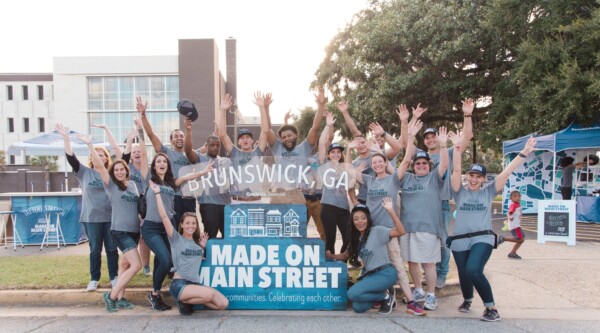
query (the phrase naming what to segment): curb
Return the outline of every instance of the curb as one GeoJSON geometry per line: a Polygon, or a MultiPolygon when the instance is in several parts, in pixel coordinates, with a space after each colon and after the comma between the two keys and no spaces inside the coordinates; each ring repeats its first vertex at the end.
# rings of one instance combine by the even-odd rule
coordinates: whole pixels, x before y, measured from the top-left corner
{"type": "MultiPolygon", "coordinates": [[[[78,306],[91,306],[100,307],[104,306],[102,298],[102,293],[111,289],[99,289],[94,292],[88,292],[83,288],[81,289],[34,290],[0,290],[0,306],[40,306],[55,307],[78,306]]],[[[126,290],[126,297],[129,302],[139,306],[150,306],[146,296],[152,290],[143,288],[132,288],[126,290]]],[[[447,297],[460,294],[460,286],[457,280],[448,280],[447,285],[442,289],[436,289],[436,295],[439,297],[447,297]]],[[[173,305],[176,303],[168,291],[163,291],[162,294],[167,303],[173,305]]],[[[400,290],[397,297],[402,299],[402,293],[400,290]]]]}

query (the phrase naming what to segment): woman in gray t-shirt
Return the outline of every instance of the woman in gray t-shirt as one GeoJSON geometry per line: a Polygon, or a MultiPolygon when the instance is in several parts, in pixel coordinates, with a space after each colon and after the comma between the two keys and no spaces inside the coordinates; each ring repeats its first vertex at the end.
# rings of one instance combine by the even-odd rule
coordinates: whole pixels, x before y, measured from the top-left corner
{"type": "MultiPolygon", "coordinates": [[[[226,297],[214,288],[203,286],[199,284],[200,278],[199,274],[204,251],[208,240],[208,235],[205,231],[201,236],[198,222],[195,213],[184,213],[179,224],[179,230],[175,231],[169,217],[161,200],[156,200],[158,211],[170,243],[173,262],[175,270],[174,277],[170,289],[171,294],[176,300],[180,314],[185,315],[190,315],[193,311],[193,305],[198,304],[204,305],[212,309],[223,310],[227,308],[229,303],[226,297]]],[[[154,196],[161,196],[161,189],[156,185],[151,180],[149,185],[154,196]]]]}
{"type": "MultiPolygon", "coordinates": [[[[524,148],[498,176],[490,184],[482,186],[486,179],[486,170],[483,165],[475,164],[466,172],[467,181],[467,187],[462,187],[462,157],[460,153],[454,154],[451,184],[456,205],[456,211],[454,235],[450,245],[458,270],[461,289],[464,300],[457,310],[461,312],[469,312],[473,297],[473,288],[476,289],[484,304],[485,310],[481,319],[485,321],[498,321],[500,317],[496,308],[490,284],[483,272],[494,247],[494,236],[491,232],[492,227],[491,218],[491,210],[492,202],[497,193],[502,190],[513,171],[524,162],[526,158],[534,149],[536,141],[532,136],[524,148]],[[473,235],[473,233],[480,233],[480,235],[473,235]]],[[[459,152],[462,145],[467,144],[462,136],[451,133],[450,137],[455,147],[455,152],[459,152]]]]}
{"type": "Polygon", "coordinates": [[[365,205],[359,204],[352,209],[351,218],[351,242],[347,251],[336,255],[327,250],[326,257],[345,261],[357,252],[364,265],[358,281],[348,290],[348,299],[352,301],[352,305],[355,312],[360,313],[365,312],[371,308],[374,302],[383,301],[379,313],[390,314],[396,301],[394,285],[396,281],[397,273],[388,256],[387,245],[391,239],[405,234],[404,228],[393,208],[392,198],[387,197],[382,200],[382,205],[393,220],[394,228],[373,225],[369,208],[365,205]]]}

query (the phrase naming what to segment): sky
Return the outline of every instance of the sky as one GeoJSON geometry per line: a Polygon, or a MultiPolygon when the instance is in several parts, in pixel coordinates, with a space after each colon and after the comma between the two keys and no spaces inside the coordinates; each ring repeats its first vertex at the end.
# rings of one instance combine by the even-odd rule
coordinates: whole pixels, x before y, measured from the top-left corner
{"type": "Polygon", "coordinates": [[[281,123],[285,112],[290,109],[297,114],[300,108],[315,105],[313,93],[308,87],[315,78],[314,74],[325,55],[325,48],[334,36],[350,22],[354,14],[367,7],[367,0],[227,0],[195,1],[177,0],[163,1],[115,0],[93,1],[53,0],[20,0],[4,2],[2,6],[3,17],[0,21],[0,29],[3,33],[0,55],[0,73],[52,73],[53,57],[169,55],[178,55],[178,39],[213,38],[219,47],[221,72],[225,75],[225,39],[232,37],[237,40],[238,97],[236,96],[238,107],[244,116],[258,116],[258,111],[252,102],[254,91],[272,92],[274,101],[271,107],[271,118],[274,123],[281,123]]]}

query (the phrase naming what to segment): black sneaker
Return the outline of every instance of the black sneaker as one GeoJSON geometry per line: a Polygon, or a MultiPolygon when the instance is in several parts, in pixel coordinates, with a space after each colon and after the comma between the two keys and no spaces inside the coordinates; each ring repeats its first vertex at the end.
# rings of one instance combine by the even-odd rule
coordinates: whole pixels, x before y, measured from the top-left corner
{"type": "Polygon", "coordinates": [[[152,295],[152,293],[149,293],[148,298],[149,302],[151,303],[151,307],[155,310],[159,311],[163,311],[170,310],[172,307],[166,304],[162,301],[162,297],[159,295],[152,295]]]}
{"type": "Polygon", "coordinates": [[[378,313],[383,314],[390,314],[395,306],[396,300],[396,295],[395,288],[392,286],[386,290],[387,298],[383,299],[381,302],[381,306],[378,312],[378,313]]]}
{"type": "Polygon", "coordinates": [[[490,322],[494,321],[498,321],[501,319],[497,310],[496,309],[486,308],[481,318],[481,320],[490,322]]]}
{"type": "Polygon", "coordinates": [[[505,241],[503,236],[499,235],[498,234],[497,241],[497,245],[499,245],[503,243],[505,242],[503,241],[505,241]]]}
{"type": "Polygon", "coordinates": [[[471,302],[469,301],[465,301],[458,307],[458,311],[461,312],[466,313],[470,312],[471,302]]]}
{"type": "Polygon", "coordinates": [[[176,301],[176,304],[179,311],[180,315],[188,316],[194,313],[193,305],[191,304],[185,303],[178,301],[176,301]]]}
{"type": "Polygon", "coordinates": [[[508,254],[508,257],[514,259],[521,259],[523,258],[516,253],[512,253],[512,252],[508,254]]]}

